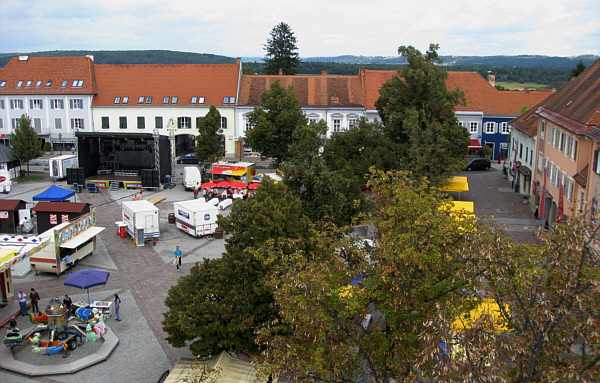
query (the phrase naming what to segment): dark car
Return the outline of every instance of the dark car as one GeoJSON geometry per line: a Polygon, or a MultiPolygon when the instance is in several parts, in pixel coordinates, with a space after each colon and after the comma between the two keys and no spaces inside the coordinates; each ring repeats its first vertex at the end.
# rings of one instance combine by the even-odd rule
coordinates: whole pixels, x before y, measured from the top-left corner
{"type": "Polygon", "coordinates": [[[198,164],[199,162],[194,153],[189,153],[185,155],[184,155],[177,159],[177,163],[180,164],[198,164]]]}
{"type": "Polygon", "coordinates": [[[469,161],[466,166],[466,170],[470,171],[473,170],[487,170],[491,167],[491,163],[490,159],[486,158],[474,158],[469,161]]]}

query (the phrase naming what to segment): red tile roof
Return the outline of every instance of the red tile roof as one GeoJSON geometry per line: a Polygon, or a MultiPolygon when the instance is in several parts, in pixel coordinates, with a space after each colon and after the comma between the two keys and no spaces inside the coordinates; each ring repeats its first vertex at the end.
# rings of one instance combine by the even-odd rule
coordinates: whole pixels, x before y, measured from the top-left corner
{"type": "Polygon", "coordinates": [[[263,92],[270,89],[273,82],[278,81],[286,88],[292,86],[302,107],[363,107],[364,99],[360,76],[325,75],[243,75],[240,86],[240,93],[238,105],[245,106],[260,106],[260,98],[263,92]]]}
{"type": "Polygon", "coordinates": [[[513,120],[509,121],[509,124],[519,131],[523,133],[532,138],[537,135],[538,120],[537,111],[547,102],[548,97],[541,102],[537,105],[513,120]]]}
{"type": "Polygon", "coordinates": [[[204,97],[204,104],[200,104],[200,106],[222,106],[224,97],[236,97],[241,62],[240,64],[150,64],[128,65],[108,65],[100,64],[96,65],[96,79],[98,86],[98,94],[93,101],[93,106],[143,106],[137,102],[140,97],[152,97],[151,105],[144,102],[144,106],[163,106],[163,97],[170,97],[168,106],[199,106],[196,104],[191,104],[191,97],[204,97]],[[129,97],[128,104],[115,104],[115,97],[125,97],[129,97]],[[178,97],[177,104],[170,104],[173,96],[178,97]]]}
{"type": "Polygon", "coordinates": [[[66,202],[54,202],[42,201],[38,202],[32,210],[39,212],[49,212],[80,213],[90,204],[86,203],[66,202]]]}
{"type": "MultiPolygon", "coordinates": [[[[547,91],[524,92],[508,91],[499,91],[476,72],[448,72],[448,78],[445,84],[450,92],[458,88],[465,93],[466,106],[460,105],[455,106],[454,111],[481,111],[488,115],[519,116],[522,112],[523,107],[529,109],[548,97],[551,93],[547,91]]],[[[364,107],[368,110],[374,110],[376,100],[380,97],[379,90],[383,83],[397,75],[397,71],[387,71],[365,70],[364,84],[366,98],[364,107]]]]}
{"type": "Polygon", "coordinates": [[[562,88],[550,97],[544,107],[540,110],[540,114],[554,122],[578,134],[582,133],[594,126],[600,125],[600,59],[598,59],[583,72],[578,76],[572,79],[562,88]]]}
{"type": "Polygon", "coordinates": [[[0,87],[0,94],[20,94],[24,95],[45,94],[93,94],[97,92],[94,76],[94,61],[89,57],[29,57],[25,60],[20,60],[18,56],[10,60],[0,73],[0,82],[6,81],[5,87],[0,87]],[[82,86],[73,88],[73,80],[83,80],[82,86]],[[17,88],[18,81],[22,81],[21,87],[17,88]],[[47,81],[52,81],[50,86],[46,87],[47,81]],[[66,79],[66,87],[61,86],[66,79]],[[31,81],[30,87],[26,86],[28,81],[31,81]],[[35,86],[40,80],[40,87],[35,86]]]}
{"type": "Polygon", "coordinates": [[[12,211],[16,209],[20,204],[25,204],[26,202],[22,200],[14,199],[3,199],[5,200],[0,200],[0,210],[7,211],[12,211]]]}

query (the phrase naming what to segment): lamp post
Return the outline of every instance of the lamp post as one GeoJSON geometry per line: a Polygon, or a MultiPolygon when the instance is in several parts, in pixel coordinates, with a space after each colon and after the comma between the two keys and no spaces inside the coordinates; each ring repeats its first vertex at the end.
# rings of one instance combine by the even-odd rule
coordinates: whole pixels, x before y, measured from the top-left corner
{"type": "Polygon", "coordinates": [[[58,133],[59,143],[60,156],[61,154],[62,156],[62,133],[58,133]]]}

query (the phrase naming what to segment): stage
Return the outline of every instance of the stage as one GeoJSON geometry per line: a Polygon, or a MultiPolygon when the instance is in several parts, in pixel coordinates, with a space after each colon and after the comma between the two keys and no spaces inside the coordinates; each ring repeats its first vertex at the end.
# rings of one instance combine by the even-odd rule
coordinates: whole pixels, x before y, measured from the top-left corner
{"type": "Polygon", "coordinates": [[[121,187],[121,185],[126,189],[142,189],[142,183],[141,181],[142,177],[135,172],[119,172],[118,170],[116,174],[108,173],[110,174],[99,174],[86,178],[86,185],[91,183],[96,185],[97,188],[104,189],[108,189],[111,182],[117,182],[121,187]]]}

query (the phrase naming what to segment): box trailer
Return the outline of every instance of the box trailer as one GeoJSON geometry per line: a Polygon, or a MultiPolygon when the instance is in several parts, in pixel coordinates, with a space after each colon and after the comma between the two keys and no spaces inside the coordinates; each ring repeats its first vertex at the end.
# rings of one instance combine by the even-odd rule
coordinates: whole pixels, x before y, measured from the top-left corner
{"type": "Polygon", "coordinates": [[[104,228],[95,226],[96,220],[95,210],[92,211],[72,221],[64,222],[59,225],[52,228],[39,235],[40,239],[46,244],[40,250],[31,255],[30,260],[31,269],[37,273],[41,271],[46,272],[54,273],[58,275],[68,269],[68,262],[69,258],[73,263],[84,258],[92,253],[96,248],[96,236],[105,229],[104,228]]]}
{"type": "Polygon", "coordinates": [[[195,237],[199,237],[214,234],[217,227],[218,208],[214,202],[218,202],[218,200],[206,202],[202,199],[193,199],[195,200],[183,201],[173,203],[177,228],[195,237]]]}
{"type": "Polygon", "coordinates": [[[63,179],[67,178],[67,168],[78,168],[78,161],[77,156],[70,154],[72,155],[63,155],[55,157],[49,159],[49,168],[50,178],[54,180],[63,179]]]}
{"type": "Polygon", "coordinates": [[[158,238],[160,233],[159,220],[159,210],[154,204],[147,200],[138,200],[136,201],[126,201],[122,203],[122,221],[124,222],[126,231],[135,241],[139,246],[143,246],[145,240],[153,240],[158,238]]]}

